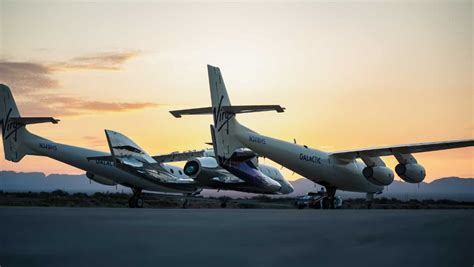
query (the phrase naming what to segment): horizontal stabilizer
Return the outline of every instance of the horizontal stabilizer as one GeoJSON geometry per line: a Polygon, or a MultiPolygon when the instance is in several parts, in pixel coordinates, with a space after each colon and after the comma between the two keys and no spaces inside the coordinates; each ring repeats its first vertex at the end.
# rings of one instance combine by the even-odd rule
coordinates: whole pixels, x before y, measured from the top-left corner
{"type": "MultiPolygon", "coordinates": [[[[243,105],[241,106],[225,106],[221,107],[225,112],[234,114],[245,113],[259,112],[268,111],[275,111],[279,113],[284,112],[285,108],[278,105],[243,105]]],[[[212,107],[205,107],[201,108],[189,109],[169,111],[175,118],[180,118],[184,115],[208,115],[213,114],[212,107]]]]}
{"type": "Polygon", "coordinates": [[[57,124],[60,120],[52,118],[53,117],[20,117],[18,118],[10,118],[10,122],[11,121],[18,124],[24,125],[31,124],[46,123],[50,123],[57,124]]]}

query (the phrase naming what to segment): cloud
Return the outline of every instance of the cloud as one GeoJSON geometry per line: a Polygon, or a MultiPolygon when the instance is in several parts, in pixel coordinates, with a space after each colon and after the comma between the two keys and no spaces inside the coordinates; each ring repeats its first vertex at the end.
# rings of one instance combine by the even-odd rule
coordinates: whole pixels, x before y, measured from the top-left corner
{"type": "Polygon", "coordinates": [[[102,53],[93,55],[76,57],[66,62],[55,63],[48,66],[54,71],[59,71],[82,70],[119,70],[123,64],[131,59],[137,57],[142,53],[139,51],[126,51],[124,52],[102,53]]]}
{"type": "Polygon", "coordinates": [[[58,80],[53,77],[56,72],[87,70],[103,70],[114,71],[119,70],[129,60],[140,55],[141,51],[124,51],[122,52],[109,52],[76,57],[63,62],[45,62],[47,63],[0,60],[0,82],[8,85],[15,89],[15,94],[26,94],[40,91],[55,89],[61,85],[58,80]]]}
{"type": "Polygon", "coordinates": [[[139,110],[147,108],[155,108],[161,106],[160,104],[148,102],[111,102],[91,100],[70,96],[59,96],[51,94],[37,95],[34,99],[29,99],[21,103],[20,107],[23,114],[34,114],[44,116],[69,116],[89,114],[93,114],[99,112],[122,112],[135,110],[139,110]]]}
{"type": "Polygon", "coordinates": [[[22,94],[34,92],[38,90],[51,89],[57,88],[59,86],[59,82],[51,76],[51,69],[44,65],[37,63],[4,61],[0,61],[0,82],[4,83],[10,86],[14,86],[16,94],[22,94]]]}
{"type": "Polygon", "coordinates": [[[0,60],[0,83],[4,83],[14,89],[15,95],[24,114],[52,116],[66,116],[86,114],[97,112],[118,112],[158,107],[158,104],[149,102],[111,102],[91,100],[81,98],[73,96],[58,95],[56,90],[60,87],[60,83],[54,76],[55,72],[86,70],[103,70],[114,71],[118,70],[129,60],[141,54],[141,51],[127,51],[123,52],[110,52],[76,57],[64,62],[43,63],[0,60]]]}
{"type": "Polygon", "coordinates": [[[82,138],[85,143],[88,147],[103,148],[108,147],[107,141],[105,135],[103,136],[83,136],[82,138]]]}

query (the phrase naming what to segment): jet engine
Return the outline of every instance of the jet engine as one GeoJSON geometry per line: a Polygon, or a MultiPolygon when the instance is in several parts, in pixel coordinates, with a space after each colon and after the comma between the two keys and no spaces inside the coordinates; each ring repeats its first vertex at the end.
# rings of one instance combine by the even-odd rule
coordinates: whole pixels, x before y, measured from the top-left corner
{"type": "Polygon", "coordinates": [[[394,179],[394,174],[392,170],[391,169],[384,166],[375,166],[371,167],[365,167],[362,172],[365,178],[370,182],[376,185],[382,186],[386,186],[392,183],[394,179]]]}
{"type": "Polygon", "coordinates": [[[95,181],[96,182],[100,184],[112,186],[117,184],[117,183],[107,178],[97,175],[94,174],[89,172],[86,172],[86,176],[90,179],[95,181]]]}
{"type": "Polygon", "coordinates": [[[186,163],[183,169],[185,175],[186,175],[192,178],[195,178],[199,176],[203,170],[203,169],[210,170],[218,168],[219,166],[215,158],[211,157],[199,157],[190,160],[186,163]]]}
{"type": "Polygon", "coordinates": [[[409,183],[419,183],[423,181],[426,175],[426,171],[425,171],[424,167],[419,164],[415,164],[411,163],[413,164],[399,164],[395,167],[395,171],[400,178],[409,183]]]}

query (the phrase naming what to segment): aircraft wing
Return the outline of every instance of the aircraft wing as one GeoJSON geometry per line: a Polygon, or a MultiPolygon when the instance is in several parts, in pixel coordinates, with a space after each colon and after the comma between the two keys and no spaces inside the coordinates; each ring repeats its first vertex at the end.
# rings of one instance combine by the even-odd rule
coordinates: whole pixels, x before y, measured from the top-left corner
{"type": "Polygon", "coordinates": [[[156,162],[161,163],[171,162],[186,161],[190,159],[203,156],[205,152],[205,150],[201,150],[197,151],[191,151],[179,152],[175,152],[168,154],[156,156],[151,157],[156,161],[156,162]]]}
{"type": "Polygon", "coordinates": [[[402,145],[373,148],[354,150],[350,150],[330,153],[330,155],[338,158],[344,160],[352,160],[363,156],[370,157],[376,157],[394,155],[395,153],[406,154],[425,152],[458,148],[474,146],[474,139],[470,139],[468,140],[462,140],[439,142],[418,143],[402,145]]]}

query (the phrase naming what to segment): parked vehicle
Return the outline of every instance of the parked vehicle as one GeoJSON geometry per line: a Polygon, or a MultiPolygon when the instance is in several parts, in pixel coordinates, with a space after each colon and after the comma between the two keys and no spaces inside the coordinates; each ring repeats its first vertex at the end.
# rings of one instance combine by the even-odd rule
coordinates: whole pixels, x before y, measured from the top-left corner
{"type": "MultiPolygon", "coordinates": [[[[320,209],[327,209],[331,207],[330,199],[329,199],[328,195],[324,192],[318,192],[316,193],[308,193],[308,195],[300,197],[295,203],[297,208],[299,209],[303,209],[307,207],[309,208],[320,209]]],[[[342,198],[338,196],[335,196],[333,201],[335,202],[333,208],[338,209],[342,208],[342,198]]]]}

